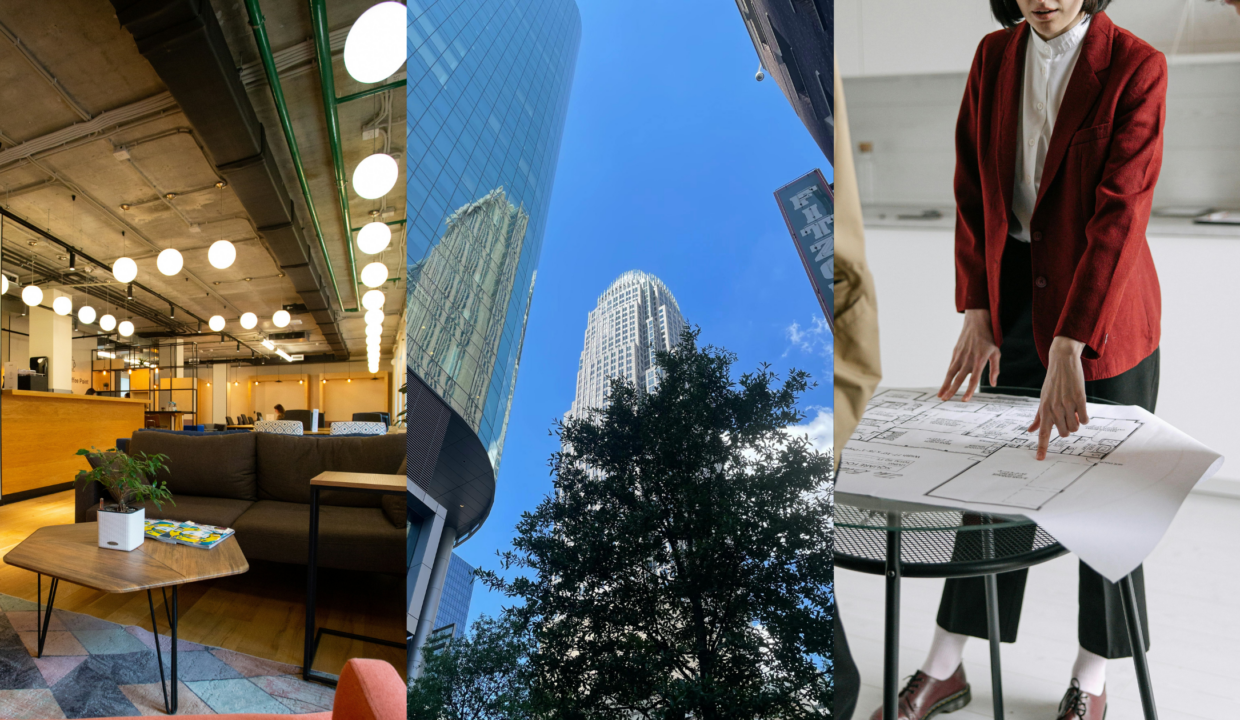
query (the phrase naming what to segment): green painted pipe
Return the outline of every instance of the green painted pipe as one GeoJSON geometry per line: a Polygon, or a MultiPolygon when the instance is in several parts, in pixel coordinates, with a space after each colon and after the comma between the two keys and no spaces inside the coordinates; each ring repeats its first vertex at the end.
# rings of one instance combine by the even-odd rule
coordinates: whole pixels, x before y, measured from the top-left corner
{"type": "MultiPolygon", "coordinates": [[[[334,167],[344,233],[348,239],[348,257],[355,298],[358,294],[358,283],[352,229],[349,206],[347,177],[344,165],[340,127],[338,115],[328,28],[326,15],[325,0],[310,0],[311,17],[329,141],[334,167]]],[[[350,312],[355,312],[359,309],[355,307],[350,312]]]]}
{"type": "Polygon", "coordinates": [[[406,80],[402,80],[365,90],[346,96],[337,99],[337,104],[341,104],[368,97],[385,92],[401,88],[406,86],[406,80]]]}
{"type": "MultiPolygon", "coordinates": [[[[406,219],[398,219],[400,220],[387,221],[386,220],[384,224],[391,226],[396,225],[403,225],[406,223],[406,219]]],[[[353,229],[354,232],[359,232],[363,228],[358,227],[353,229]]]]}
{"type": "MultiPolygon", "coordinates": [[[[343,310],[343,301],[324,238],[316,208],[308,184],[278,73],[265,27],[265,21],[258,0],[246,0],[250,21],[280,121],[288,146],[311,221],[337,298],[340,302],[343,310]]],[[[355,291],[354,296],[355,306],[352,310],[357,311],[356,303],[357,299],[355,291]]],[[[347,240],[351,247],[352,241],[351,234],[347,240]]]]}

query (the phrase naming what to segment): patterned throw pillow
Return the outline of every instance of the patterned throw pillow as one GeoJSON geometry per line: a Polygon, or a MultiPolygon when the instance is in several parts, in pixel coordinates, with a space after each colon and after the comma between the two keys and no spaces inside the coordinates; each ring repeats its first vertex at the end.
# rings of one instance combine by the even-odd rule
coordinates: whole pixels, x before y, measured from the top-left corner
{"type": "Polygon", "coordinates": [[[334,436],[346,434],[381,435],[386,434],[387,430],[385,424],[381,422],[358,422],[349,421],[345,422],[332,422],[330,429],[330,434],[334,436]]]}
{"type": "Polygon", "coordinates": [[[304,427],[302,422],[296,421],[265,420],[254,423],[254,432],[267,433],[286,435],[294,435],[299,436],[304,434],[304,427]]]}

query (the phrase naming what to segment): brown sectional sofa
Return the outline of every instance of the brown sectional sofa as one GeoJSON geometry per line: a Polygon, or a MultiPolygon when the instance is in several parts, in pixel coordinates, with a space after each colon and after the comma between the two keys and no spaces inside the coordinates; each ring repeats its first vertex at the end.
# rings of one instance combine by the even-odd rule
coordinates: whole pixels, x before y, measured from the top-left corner
{"type": "MultiPolygon", "coordinates": [[[[237,540],[248,559],[305,564],[308,554],[310,479],[328,470],[392,474],[405,472],[406,438],[400,434],[367,437],[289,436],[260,433],[185,435],[137,430],[129,442],[128,454],[163,454],[169,457],[159,479],[166,482],[176,504],[146,505],[147,518],[198,522],[235,528],[237,540]]],[[[320,495],[318,566],[322,567],[405,574],[405,496],[384,496],[326,489],[320,495]]],[[[95,521],[100,499],[108,495],[98,482],[77,489],[76,522],[95,521]]]]}

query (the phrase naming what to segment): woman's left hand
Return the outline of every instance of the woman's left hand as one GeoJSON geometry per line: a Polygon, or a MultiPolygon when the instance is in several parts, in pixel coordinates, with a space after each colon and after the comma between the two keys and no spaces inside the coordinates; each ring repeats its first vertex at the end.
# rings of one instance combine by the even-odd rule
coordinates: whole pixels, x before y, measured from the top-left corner
{"type": "Polygon", "coordinates": [[[1052,430],[1057,427],[1061,437],[1067,437],[1089,422],[1087,411],[1084,376],[1080,357],[1085,345],[1081,342],[1065,336],[1056,336],[1053,341],[1049,353],[1049,367],[1041,392],[1037,414],[1028,431],[1039,431],[1036,460],[1045,460],[1052,430]]]}

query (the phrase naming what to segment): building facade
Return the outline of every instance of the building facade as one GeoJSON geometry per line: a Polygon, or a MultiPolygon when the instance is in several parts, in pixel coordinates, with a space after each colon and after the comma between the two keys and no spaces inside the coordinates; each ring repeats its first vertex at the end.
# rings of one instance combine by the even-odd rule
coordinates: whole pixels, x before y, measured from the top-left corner
{"type": "Polygon", "coordinates": [[[619,276],[599,298],[596,308],[589,314],[577,376],[576,394],[569,415],[576,415],[589,408],[603,407],[611,378],[622,377],[634,383],[641,392],[650,392],[658,385],[661,371],[655,366],[655,352],[672,350],[677,344],[686,324],[674,296],[659,278],[634,269],[619,276]]]}
{"type": "Polygon", "coordinates": [[[735,0],[758,56],[762,68],[777,84],[830,163],[834,166],[834,78],[833,71],[834,13],[832,0],[735,0]]]}
{"type": "Polygon", "coordinates": [[[445,624],[435,619],[450,571],[451,549],[478,529],[490,511],[541,248],[581,32],[580,16],[574,0],[529,3],[498,0],[408,0],[407,229],[408,291],[406,325],[409,531],[408,618],[411,673],[420,671],[419,651],[432,630],[445,624]]]}

